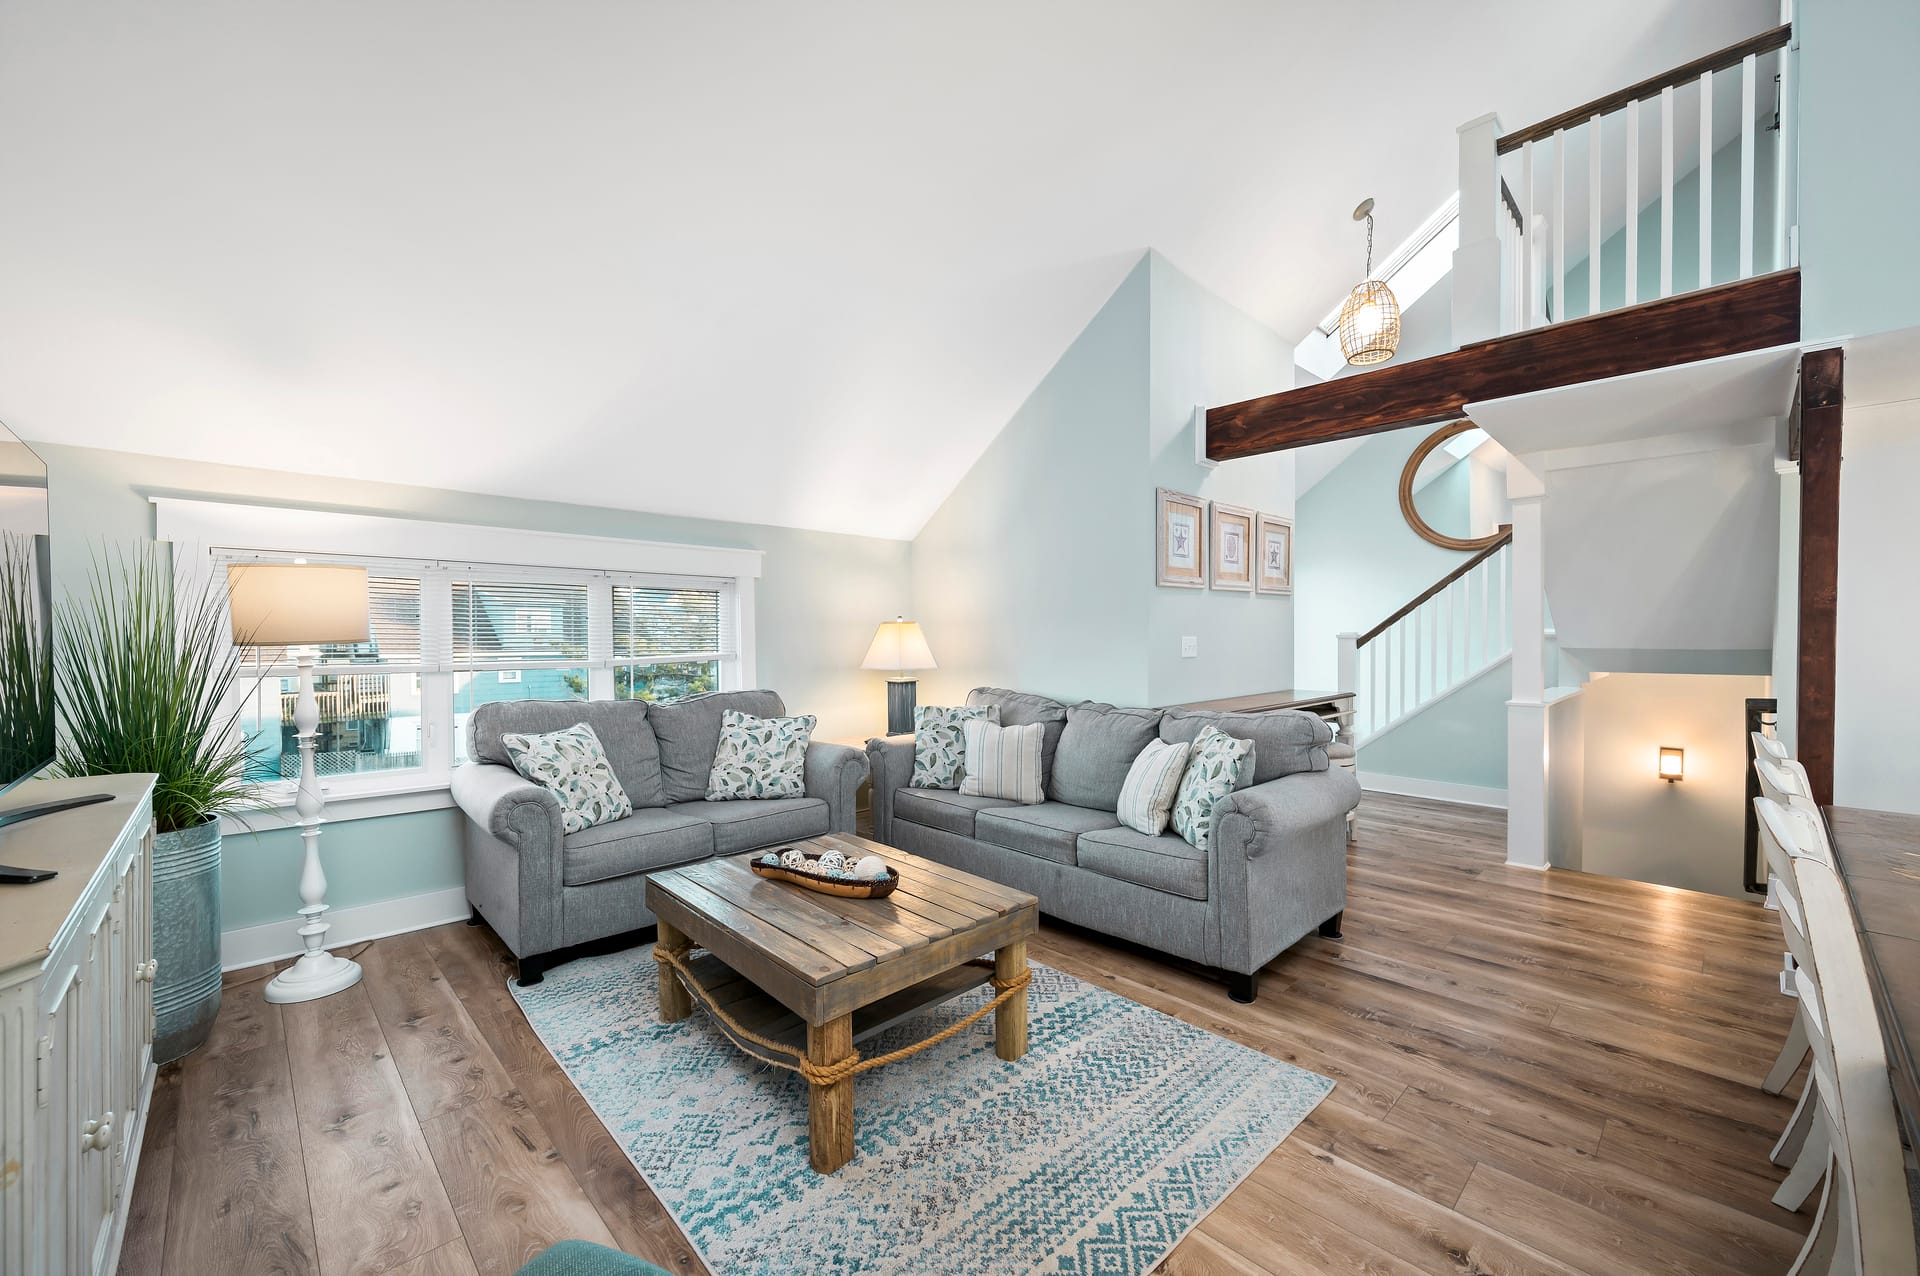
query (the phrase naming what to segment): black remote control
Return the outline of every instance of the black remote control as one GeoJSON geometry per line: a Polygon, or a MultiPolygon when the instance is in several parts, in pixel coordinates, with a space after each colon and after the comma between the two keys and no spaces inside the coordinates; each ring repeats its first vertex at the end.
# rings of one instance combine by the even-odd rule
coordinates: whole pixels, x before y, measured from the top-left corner
{"type": "Polygon", "coordinates": [[[57,871],[5,865],[0,865],[0,885],[13,885],[37,883],[57,876],[57,871]]]}

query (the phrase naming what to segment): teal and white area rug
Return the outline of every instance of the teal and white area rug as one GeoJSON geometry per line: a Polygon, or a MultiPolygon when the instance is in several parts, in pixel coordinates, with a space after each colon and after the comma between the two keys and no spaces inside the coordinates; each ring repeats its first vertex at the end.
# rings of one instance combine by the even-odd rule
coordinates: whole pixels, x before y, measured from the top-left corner
{"type": "MultiPolygon", "coordinates": [[[[1030,1050],[1018,1063],[998,1061],[991,1047],[992,1016],[927,1052],[860,1075],[855,1082],[856,1157],[832,1176],[817,1176],[808,1165],[807,1086],[798,1075],[753,1061],[728,1042],[701,1011],[673,1026],[656,1021],[656,964],[644,947],[561,966],[532,989],[511,988],[533,1027],[716,1276],[882,1273],[917,1276],[1144,1276],[1316,1107],[1334,1082],[1039,965],[1029,989],[1030,1050]]],[[[867,1057],[923,1038],[980,1005],[991,993],[984,986],[862,1045],[867,1057]]]]}

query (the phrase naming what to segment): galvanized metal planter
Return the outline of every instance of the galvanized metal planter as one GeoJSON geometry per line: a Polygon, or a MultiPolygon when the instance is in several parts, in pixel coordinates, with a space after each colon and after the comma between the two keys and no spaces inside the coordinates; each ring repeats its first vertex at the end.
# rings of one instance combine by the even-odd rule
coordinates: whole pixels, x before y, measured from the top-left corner
{"type": "Polygon", "coordinates": [[[203,1044],[211,1031],[221,1000],[220,934],[221,930],[220,863],[221,833],[217,817],[185,830],[157,834],[153,858],[153,944],[158,966],[153,996],[155,1019],[154,1057],[157,1064],[177,1059],[203,1044]]]}

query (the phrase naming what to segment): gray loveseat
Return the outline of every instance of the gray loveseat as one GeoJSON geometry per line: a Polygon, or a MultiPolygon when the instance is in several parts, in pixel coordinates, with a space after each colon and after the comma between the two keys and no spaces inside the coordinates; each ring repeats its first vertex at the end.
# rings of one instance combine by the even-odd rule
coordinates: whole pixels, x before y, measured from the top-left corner
{"type": "Polygon", "coordinates": [[[875,835],[879,840],[1035,894],[1049,915],[1225,971],[1232,997],[1252,1002],[1260,967],[1312,930],[1337,938],[1345,902],[1347,813],[1358,806],[1360,788],[1350,770],[1329,767],[1330,726],[1313,715],[1295,712],[1232,715],[1186,710],[1129,709],[1088,702],[1069,706],[1041,696],[984,687],[969,693],[968,705],[998,705],[1002,725],[1044,723],[1043,780],[1047,802],[1033,805],[910,786],[915,752],[911,736],[870,740],[875,835]],[[1256,743],[1251,781],[1221,802],[1207,850],[1197,850],[1172,831],[1152,838],[1123,826],[1114,813],[1128,768],[1149,740],[1190,741],[1207,724],[1256,743]]]}
{"type": "Polygon", "coordinates": [[[632,701],[516,701],[481,704],[469,718],[468,763],[453,770],[451,794],[466,816],[464,851],[466,889],[476,920],[484,918],[519,959],[519,983],[539,983],[546,969],[577,954],[565,950],[654,925],[644,899],[645,873],[718,855],[744,852],[828,832],[853,832],[857,791],[868,775],[866,756],[857,748],[812,742],[805,757],[806,797],[714,802],[703,800],[725,709],[766,717],[786,714],[782,699],[773,691],[714,692],[663,705],[632,701]],[[501,743],[502,734],[552,731],[588,722],[602,742],[611,767],[635,808],[630,817],[563,835],[559,801],[551,791],[518,775],[501,743]]]}

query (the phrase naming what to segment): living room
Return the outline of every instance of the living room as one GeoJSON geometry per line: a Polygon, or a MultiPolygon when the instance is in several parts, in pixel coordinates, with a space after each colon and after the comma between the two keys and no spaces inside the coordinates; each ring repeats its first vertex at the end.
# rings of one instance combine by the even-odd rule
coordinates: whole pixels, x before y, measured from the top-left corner
{"type": "Polygon", "coordinates": [[[1905,486],[1920,469],[1920,279],[1857,225],[1920,203],[1915,175],[1862,145],[1857,120],[1920,126],[1896,85],[1920,50],[1920,21],[1893,0],[1631,4],[1549,14],[1508,1],[1409,9],[565,5],[75,6],[28,0],[0,11],[0,529],[0,1273],[1435,1272],[1912,1271],[1920,910],[1905,486]]]}

